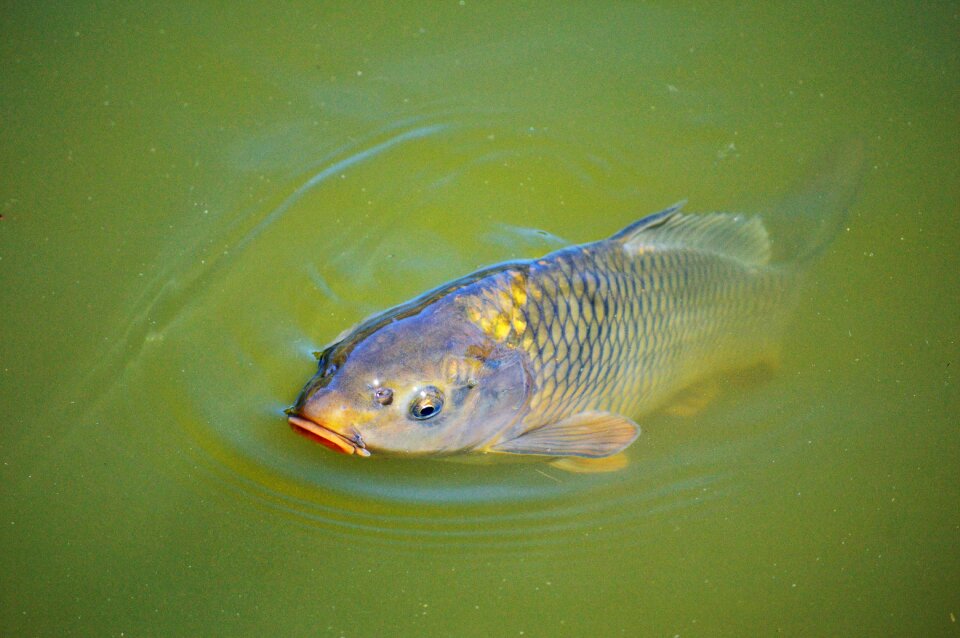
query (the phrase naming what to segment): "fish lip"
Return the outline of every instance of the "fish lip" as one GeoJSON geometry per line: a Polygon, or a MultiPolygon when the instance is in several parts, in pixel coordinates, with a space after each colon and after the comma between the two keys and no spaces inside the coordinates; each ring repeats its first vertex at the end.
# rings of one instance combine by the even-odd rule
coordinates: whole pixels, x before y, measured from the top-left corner
{"type": "Polygon", "coordinates": [[[362,457],[370,457],[370,452],[366,448],[359,436],[354,441],[317,422],[295,415],[288,415],[288,421],[291,426],[307,432],[330,444],[336,451],[350,455],[355,454],[362,457]]]}

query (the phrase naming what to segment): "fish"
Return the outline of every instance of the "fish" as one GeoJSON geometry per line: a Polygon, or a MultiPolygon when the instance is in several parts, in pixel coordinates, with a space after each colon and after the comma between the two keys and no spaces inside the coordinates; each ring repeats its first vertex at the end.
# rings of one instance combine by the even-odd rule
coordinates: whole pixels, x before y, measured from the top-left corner
{"type": "MultiPolygon", "coordinates": [[[[543,459],[572,471],[608,471],[625,466],[625,450],[640,436],[640,420],[675,403],[706,395],[695,390],[711,380],[777,361],[791,312],[796,308],[805,271],[838,232],[844,218],[840,211],[821,211],[825,205],[846,211],[845,195],[822,195],[820,177],[811,182],[815,191],[803,204],[810,232],[799,236],[799,217],[786,223],[797,237],[775,246],[762,216],[730,213],[687,214],[682,202],[642,218],[603,240],[562,248],[536,259],[514,260],[478,270],[372,316],[349,329],[316,354],[319,367],[287,411],[288,423],[297,431],[338,452],[360,456],[415,456],[505,455],[543,459]]],[[[841,160],[843,166],[861,160],[841,160]]]]}

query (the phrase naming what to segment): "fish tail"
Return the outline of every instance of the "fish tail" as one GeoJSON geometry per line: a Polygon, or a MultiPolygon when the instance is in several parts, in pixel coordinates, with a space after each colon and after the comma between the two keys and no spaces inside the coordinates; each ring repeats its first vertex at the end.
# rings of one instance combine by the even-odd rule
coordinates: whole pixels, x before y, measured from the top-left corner
{"type": "Polygon", "coordinates": [[[790,263],[802,266],[821,256],[847,223],[849,209],[856,199],[862,179],[865,160],[864,143],[859,139],[851,139],[835,145],[813,164],[809,175],[798,181],[775,208],[776,213],[764,216],[771,229],[773,262],[790,263]]]}

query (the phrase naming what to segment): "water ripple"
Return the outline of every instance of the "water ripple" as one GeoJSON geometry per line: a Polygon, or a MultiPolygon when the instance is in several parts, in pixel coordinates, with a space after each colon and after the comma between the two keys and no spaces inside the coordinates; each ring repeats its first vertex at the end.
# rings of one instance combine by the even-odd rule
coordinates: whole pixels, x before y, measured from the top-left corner
{"type": "Polygon", "coordinates": [[[625,471],[606,475],[570,475],[536,462],[472,464],[433,460],[357,459],[338,456],[290,432],[281,411],[312,372],[311,351],[360,318],[484,264],[550,250],[564,241],[535,226],[555,214],[544,195],[562,189],[570,199],[585,202],[622,201],[622,193],[603,193],[590,175],[598,160],[552,136],[488,118],[438,122],[423,118],[391,125],[357,142],[341,145],[260,206],[242,209],[212,237],[194,238],[194,244],[180,247],[148,285],[130,313],[131,322],[103,368],[119,370],[109,401],[157,421],[147,437],[162,437],[155,453],[175,456],[202,482],[290,520],[342,537],[365,535],[369,541],[420,548],[423,542],[456,545],[469,540],[472,546],[548,547],[576,530],[636,525],[643,518],[695,510],[724,489],[728,479],[708,458],[686,464],[633,447],[634,464],[625,471]],[[525,227],[515,226],[516,210],[524,210],[525,227]],[[209,254],[208,246],[227,247],[209,254]]]}

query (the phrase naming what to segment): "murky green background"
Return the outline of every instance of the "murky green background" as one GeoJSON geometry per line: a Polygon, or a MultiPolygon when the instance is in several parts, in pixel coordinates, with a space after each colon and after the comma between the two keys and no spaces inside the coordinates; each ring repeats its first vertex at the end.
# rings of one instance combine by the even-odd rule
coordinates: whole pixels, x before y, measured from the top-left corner
{"type": "Polygon", "coordinates": [[[957,635],[960,615],[960,406],[956,382],[960,320],[960,45],[957,3],[699,3],[488,3],[296,3],[274,8],[203,2],[176,10],[107,3],[6,4],[0,24],[0,309],[1,633],[10,636],[248,636],[957,635]],[[606,236],[644,213],[688,197],[690,210],[769,210],[830,146],[853,136],[865,140],[870,161],[847,229],[812,273],[775,381],[728,392],[697,418],[649,418],[625,472],[582,477],[531,464],[488,466],[341,457],[291,432],[280,413],[314,369],[310,352],[365,315],[485,264],[606,236]]]}

